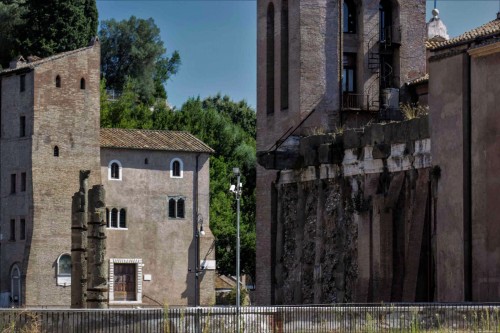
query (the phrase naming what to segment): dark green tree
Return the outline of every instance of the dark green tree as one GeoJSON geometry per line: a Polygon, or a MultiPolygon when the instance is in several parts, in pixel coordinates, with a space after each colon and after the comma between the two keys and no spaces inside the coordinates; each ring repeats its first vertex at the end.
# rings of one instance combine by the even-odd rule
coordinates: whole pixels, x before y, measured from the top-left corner
{"type": "Polygon", "coordinates": [[[22,16],[25,10],[24,4],[24,0],[5,0],[0,2],[0,67],[8,67],[9,63],[17,54],[15,47],[16,45],[17,32],[22,28],[23,21],[22,16]]]}
{"type": "Polygon", "coordinates": [[[22,7],[23,12],[21,16],[22,24],[19,28],[17,34],[15,51],[25,56],[34,55],[41,57],[46,57],[58,53],[83,47],[88,45],[92,37],[96,36],[98,23],[98,14],[95,0],[48,0],[44,1],[34,0],[26,0],[22,7]]]}
{"type": "Polygon", "coordinates": [[[176,74],[181,63],[179,53],[175,50],[170,57],[166,56],[166,50],[160,36],[160,31],[152,18],[142,19],[132,16],[127,20],[117,21],[113,19],[101,22],[101,28],[99,35],[101,42],[101,64],[102,74],[106,81],[107,88],[122,91],[127,81],[138,96],[140,101],[151,105],[158,98],[166,98],[165,84],[172,75],[176,74]]]}

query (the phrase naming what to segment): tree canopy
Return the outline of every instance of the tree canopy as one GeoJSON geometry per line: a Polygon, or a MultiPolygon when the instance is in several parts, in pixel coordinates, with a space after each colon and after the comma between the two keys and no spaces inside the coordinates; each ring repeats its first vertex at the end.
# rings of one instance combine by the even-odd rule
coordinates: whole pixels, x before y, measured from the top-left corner
{"type": "Polygon", "coordinates": [[[96,36],[98,23],[98,14],[95,0],[48,0],[44,1],[34,0],[25,0],[24,6],[24,12],[21,17],[23,21],[17,40],[17,50],[24,55],[35,55],[41,57],[46,57],[54,54],[87,46],[92,38],[96,36]]]}
{"type": "Polygon", "coordinates": [[[167,95],[164,85],[171,76],[177,73],[181,61],[179,53],[175,50],[169,58],[166,54],[166,50],[160,36],[160,31],[152,18],[142,19],[132,16],[127,20],[117,21],[113,19],[102,21],[99,35],[101,42],[101,72],[106,81],[106,88],[120,91],[124,90],[126,85],[136,93],[142,102],[152,104],[158,98],[166,99],[167,95]]]}
{"type": "Polygon", "coordinates": [[[97,36],[98,14],[95,0],[48,0],[44,1],[32,0],[2,0],[0,4],[0,53],[0,64],[4,67],[8,66],[9,61],[17,55],[46,57],[58,53],[83,47],[88,45],[92,37],[97,36]]]}

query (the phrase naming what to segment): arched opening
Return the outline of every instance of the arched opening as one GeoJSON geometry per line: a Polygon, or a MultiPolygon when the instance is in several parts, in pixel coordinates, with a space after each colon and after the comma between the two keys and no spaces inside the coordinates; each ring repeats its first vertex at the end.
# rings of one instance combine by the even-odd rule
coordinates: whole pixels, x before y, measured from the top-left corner
{"type": "Polygon", "coordinates": [[[56,87],[59,88],[61,87],[61,79],[59,75],[57,75],[55,81],[56,87]]]}
{"type": "Polygon", "coordinates": [[[121,228],[126,228],[126,210],[122,208],[123,209],[120,209],[119,226],[121,228]]]}
{"type": "Polygon", "coordinates": [[[357,13],[355,4],[353,0],[344,0],[343,11],[343,32],[346,33],[356,33],[357,17],[357,13]]]}
{"type": "Polygon", "coordinates": [[[170,199],[169,200],[169,208],[168,210],[170,219],[171,218],[176,218],[176,200],[172,198],[170,199]]]}
{"type": "Polygon", "coordinates": [[[11,269],[10,276],[11,283],[10,294],[10,299],[11,303],[13,306],[18,307],[21,305],[21,299],[22,295],[21,290],[21,275],[20,270],[17,264],[14,264],[11,269]]]}
{"type": "Polygon", "coordinates": [[[183,176],[183,164],[182,160],[178,158],[175,158],[171,160],[170,167],[170,176],[173,178],[182,178],[183,176]]]}
{"type": "Polygon", "coordinates": [[[268,7],[267,16],[267,29],[266,48],[267,52],[266,63],[266,69],[267,97],[266,95],[267,103],[266,101],[267,114],[274,114],[274,65],[275,61],[274,48],[274,10],[274,6],[271,2],[268,7]]]}
{"type": "Polygon", "coordinates": [[[55,146],[53,150],[53,156],[58,157],[59,157],[59,147],[57,146],[55,146]]]}
{"type": "Polygon", "coordinates": [[[288,0],[282,0],[281,21],[281,83],[280,87],[281,93],[281,110],[288,109],[289,103],[289,30],[288,7],[288,0]]]}
{"type": "Polygon", "coordinates": [[[85,83],[85,79],[83,78],[81,78],[80,83],[80,89],[84,90],[85,89],[86,89],[85,83]]]}
{"type": "Polygon", "coordinates": [[[71,255],[67,253],[64,253],[59,256],[57,260],[57,285],[64,286],[70,286],[71,284],[71,278],[72,264],[71,255]]]}
{"type": "Polygon", "coordinates": [[[121,163],[117,160],[112,160],[108,165],[108,179],[111,180],[122,180],[122,167],[121,163]]]}
{"type": "Polygon", "coordinates": [[[146,165],[150,163],[149,162],[148,158],[145,158],[144,162],[146,165]]]}
{"type": "Polygon", "coordinates": [[[108,229],[110,226],[110,211],[107,207],[106,210],[106,225],[108,229]]]}
{"type": "Polygon", "coordinates": [[[181,198],[177,200],[177,218],[184,218],[185,216],[184,210],[185,208],[185,200],[181,198]]]}
{"type": "Polygon", "coordinates": [[[111,211],[111,218],[110,216],[111,224],[111,228],[117,228],[118,226],[118,210],[115,208],[114,207],[111,211]]]}

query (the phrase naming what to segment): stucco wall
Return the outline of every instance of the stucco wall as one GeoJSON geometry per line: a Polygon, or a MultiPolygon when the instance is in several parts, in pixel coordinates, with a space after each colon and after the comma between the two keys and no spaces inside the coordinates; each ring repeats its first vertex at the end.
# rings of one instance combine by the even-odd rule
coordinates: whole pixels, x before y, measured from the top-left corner
{"type": "Polygon", "coordinates": [[[497,44],[496,50],[492,53],[479,56],[473,55],[471,61],[471,92],[472,112],[471,131],[472,153],[472,206],[473,236],[472,240],[473,262],[473,300],[488,301],[500,301],[500,226],[499,222],[500,208],[498,197],[498,192],[500,188],[500,118],[498,114],[500,102],[500,88],[496,83],[500,74],[500,51],[497,44]]]}
{"type": "MultiPolygon", "coordinates": [[[[157,305],[194,305],[195,290],[196,246],[194,234],[196,226],[194,187],[196,164],[196,153],[182,153],[144,150],[134,150],[102,148],[101,153],[101,173],[106,192],[106,207],[111,208],[125,208],[127,212],[127,230],[107,228],[107,258],[143,259],[143,274],[152,274],[152,281],[143,281],[143,303],[157,305]],[[185,218],[173,219],[168,217],[168,196],[185,196],[185,218]],[[122,166],[122,180],[108,180],[108,166],[111,160],[118,160],[122,166]],[[183,178],[170,178],[170,163],[173,158],[180,158],[183,162],[183,178]],[[144,164],[147,157],[149,164],[144,164]]],[[[209,165],[208,154],[201,154],[199,158],[198,189],[199,195],[198,212],[203,219],[203,225],[206,235],[202,238],[200,256],[203,260],[208,253],[207,259],[215,259],[214,251],[208,251],[214,240],[209,228],[209,165]]],[[[208,270],[201,273],[201,304],[209,305],[215,302],[214,271],[208,270]]]]}
{"type": "Polygon", "coordinates": [[[432,149],[433,163],[441,168],[441,175],[437,189],[438,202],[436,216],[437,221],[436,230],[437,290],[437,301],[464,301],[464,249],[463,245],[464,237],[463,223],[464,213],[464,155],[463,146],[464,140],[463,131],[464,95],[463,97],[464,61],[465,55],[460,54],[455,56],[430,62],[429,67],[431,79],[429,83],[430,130],[433,142],[432,149]]]}

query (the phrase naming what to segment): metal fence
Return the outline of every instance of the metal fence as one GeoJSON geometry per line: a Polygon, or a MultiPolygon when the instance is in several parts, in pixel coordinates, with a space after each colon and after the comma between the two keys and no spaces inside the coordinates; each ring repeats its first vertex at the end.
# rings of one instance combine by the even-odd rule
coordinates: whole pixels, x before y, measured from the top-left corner
{"type": "MultiPolygon", "coordinates": [[[[296,332],[368,332],[500,332],[500,304],[401,304],[388,305],[380,304],[344,304],[328,306],[300,306],[246,307],[240,309],[240,332],[271,332],[275,333],[296,332]]],[[[45,309],[8,309],[0,310],[0,333],[21,332],[31,333],[46,332],[64,333],[75,332],[101,332],[105,333],[120,332],[204,333],[213,332],[221,333],[230,332],[238,332],[236,325],[236,309],[232,307],[200,307],[194,308],[142,309],[77,310],[45,309]]]]}

